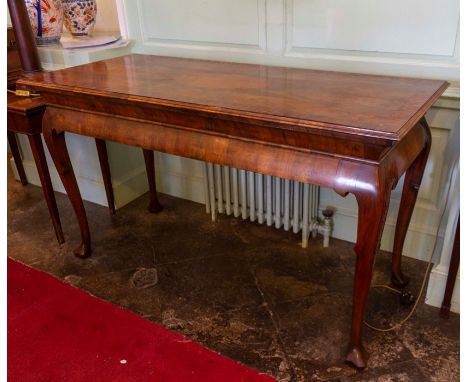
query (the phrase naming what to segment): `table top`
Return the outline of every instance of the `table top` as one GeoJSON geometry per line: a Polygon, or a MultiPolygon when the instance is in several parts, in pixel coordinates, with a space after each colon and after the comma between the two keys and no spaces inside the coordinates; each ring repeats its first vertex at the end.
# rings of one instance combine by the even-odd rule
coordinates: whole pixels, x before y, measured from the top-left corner
{"type": "Polygon", "coordinates": [[[446,81],[370,75],[281,67],[200,60],[148,55],[133,54],[51,72],[41,73],[19,81],[19,85],[32,87],[37,90],[60,93],[68,92],[112,99],[124,99],[130,103],[164,105],[248,118],[253,118],[268,122],[280,122],[307,128],[316,132],[321,130],[395,140],[400,140],[432,105],[448,86],[446,81]]]}

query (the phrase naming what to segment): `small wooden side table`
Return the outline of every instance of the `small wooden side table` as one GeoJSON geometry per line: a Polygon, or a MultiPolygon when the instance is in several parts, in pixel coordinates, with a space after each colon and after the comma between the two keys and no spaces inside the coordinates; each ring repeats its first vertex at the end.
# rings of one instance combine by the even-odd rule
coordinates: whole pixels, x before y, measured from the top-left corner
{"type": "MultiPolygon", "coordinates": [[[[16,142],[15,133],[27,134],[29,140],[42,187],[58,242],[63,244],[64,238],[60,220],[50,176],[41,137],[42,129],[42,120],[46,107],[40,98],[25,98],[9,93],[8,98],[7,115],[8,137],[12,153],[16,150],[19,162],[22,166],[17,166],[22,184],[28,184],[24,171],[16,142]],[[20,169],[22,169],[22,177],[20,169]]],[[[105,142],[104,140],[96,139],[96,145],[110,212],[115,213],[113,192],[105,142]]],[[[147,150],[143,150],[150,191],[150,202],[148,208],[151,213],[157,213],[163,209],[159,202],[156,191],[154,160],[154,155],[153,151],[147,150]]]]}
{"type": "MultiPolygon", "coordinates": [[[[20,59],[13,30],[13,28],[7,28],[7,88],[10,90],[14,90],[16,81],[21,77],[22,71],[20,59]]],[[[8,130],[7,137],[8,141],[21,183],[24,185],[28,184],[22,161],[15,134],[8,130]]]]}
{"type": "MultiPolygon", "coordinates": [[[[7,107],[7,120],[9,143],[12,136],[16,144],[15,133],[27,134],[29,140],[45,198],[58,242],[63,244],[64,238],[59,215],[52,185],[41,138],[42,128],[42,118],[46,108],[45,104],[38,98],[27,98],[19,97],[13,94],[8,94],[7,107]]],[[[22,181],[23,184],[27,184],[27,180],[22,181]]],[[[14,146],[10,144],[12,151],[14,146]]]]}

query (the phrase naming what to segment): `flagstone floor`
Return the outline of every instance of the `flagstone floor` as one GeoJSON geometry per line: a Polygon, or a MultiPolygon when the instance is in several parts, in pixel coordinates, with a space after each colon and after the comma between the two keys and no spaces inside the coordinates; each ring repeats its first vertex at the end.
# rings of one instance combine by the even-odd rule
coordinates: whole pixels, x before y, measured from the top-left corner
{"type": "MultiPolygon", "coordinates": [[[[62,194],[56,194],[66,241],[63,245],[57,245],[41,189],[32,185],[24,186],[15,181],[10,171],[8,178],[8,256],[51,274],[98,297],[130,310],[169,329],[183,334],[213,350],[283,381],[459,381],[459,316],[453,313],[448,320],[439,318],[437,309],[421,303],[412,319],[396,331],[381,333],[365,328],[364,341],[371,355],[368,368],[361,373],[343,363],[350,327],[352,282],[354,258],[353,244],[332,238],[330,248],[323,248],[320,239],[312,240],[308,249],[301,249],[300,236],[233,218],[220,216],[214,224],[202,205],[160,194],[164,210],[157,216],[146,212],[147,194],[141,197],[110,216],[107,208],[90,203],[85,203],[93,240],[93,255],[85,260],[74,257],[71,250],[79,244],[79,231],[68,199],[62,194]]],[[[373,324],[385,327],[402,319],[410,309],[399,304],[398,296],[387,290],[372,289],[367,309],[367,319],[373,324]]],[[[412,279],[409,290],[416,295],[426,264],[406,257],[403,265],[412,279]]],[[[377,255],[374,276],[375,282],[389,283],[390,254],[382,252],[377,255]]]]}

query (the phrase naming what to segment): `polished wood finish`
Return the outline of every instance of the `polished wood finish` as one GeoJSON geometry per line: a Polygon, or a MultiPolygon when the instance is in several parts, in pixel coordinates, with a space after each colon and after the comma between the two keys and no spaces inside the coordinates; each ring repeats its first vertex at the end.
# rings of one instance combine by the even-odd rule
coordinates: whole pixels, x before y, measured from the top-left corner
{"type": "Polygon", "coordinates": [[[44,150],[40,133],[39,134],[28,135],[29,141],[40,179],[44,196],[48,207],[49,212],[56,235],[58,241],[61,245],[65,240],[63,234],[58,210],[54,194],[54,192],[50,176],[44,150]]]}
{"type": "MultiPolygon", "coordinates": [[[[45,104],[39,99],[23,98],[8,94],[7,115],[8,137],[13,156],[15,155],[14,144],[12,144],[12,139],[16,143],[15,133],[27,134],[38,172],[43,192],[58,242],[63,244],[64,238],[59,215],[46,159],[41,137],[42,123],[42,118],[45,111],[45,104]]],[[[26,175],[20,173],[20,178],[23,184],[27,184],[26,175]]]]}
{"type": "MultiPolygon", "coordinates": [[[[366,75],[253,65],[142,55],[130,55],[34,76],[35,87],[39,90],[79,95],[79,89],[83,89],[83,101],[95,98],[96,106],[102,106],[100,99],[112,99],[120,108],[113,110],[119,115],[128,115],[128,107],[141,106],[151,106],[169,113],[173,111],[195,111],[232,120],[249,122],[258,121],[262,125],[272,123],[278,128],[293,131],[311,133],[319,130],[321,135],[370,137],[400,140],[420,119],[445,88],[445,83],[441,81],[366,75]],[[44,89],[39,82],[47,83],[44,89]]],[[[160,120],[162,116],[153,114],[142,119],[160,120]]],[[[99,107],[96,111],[112,113],[108,110],[99,107]]],[[[219,126],[212,127],[219,132],[219,126]]],[[[238,130],[246,128],[243,124],[238,130]]]]}
{"type": "MultiPolygon", "coordinates": [[[[22,185],[28,184],[17,142],[15,133],[27,134],[28,138],[49,212],[57,240],[61,244],[65,242],[58,210],[41,138],[42,126],[42,119],[45,109],[45,104],[38,98],[21,98],[10,93],[7,97],[7,132],[8,140],[22,185]]],[[[7,30],[7,69],[7,88],[13,91],[16,87],[16,81],[23,76],[42,70],[37,49],[25,5],[24,0],[8,0],[8,4],[11,20],[14,27],[7,30]]]]}
{"type": "Polygon", "coordinates": [[[399,288],[403,288],[409,283],[409,278],[404,275],[401,269],[401,263],[403,247],[406,235],[414,208],[429,154],[431,146],[431,136],[428,124],[424,118],[420,121],[427,132],[426,142],[424,148],[406,172],[395,231],[393,251],[392,262],[392,275],[391,280],[394,286],[399,288]]]}
{"type": "Polygon", "coordinates": [[[105,141],[100,139],[95,139],[95,142],[97,150],[99,161],[105,189],[108,206],[109,210],[112,215],[115,214],[115,206],[114,195],[112,185],[110,169],[108,158],[107,150],[105,141]]]}
{"type": "Polygon", "coordinates": [[[7,89],[14,90],[16,85],[16,81],[20,78],[23,72],[19,55],[17,47],[16,40],[14,35],[13,28],[7,28],[7,89]]]}
{"type": "Polygon", "coordinates": [[[15,133],[11,131],[7,131],[7,137],[10,148],[18,173],[20,180],[20,181],[23,185],[27,185],[29,183],[28,182],[23,165],[21,156],[17,142],[15,133]]]}
{"type": "MultiPolygon", "coordinates": [[[[83,203],[81,197],[77,182],[74,175],[73,170],[66,146],[64,132],[57,133],[55,130],[50,130],[50,134],[46,133],[44,128],[44,138],[47,144],[57,170],[61,178],[64,187],[70,200],[75,213],[78,219],[82,240],[82,244],[75,250],[75,254],[80,257],[85,258],[91,254],[91,239],[90,232],[83,203]]],[[[45,129],[48,126],[46,121],[45,129]]]]}
{"type": "Polygon", "coordinates": [[[155,174],[154,153],[152,150],[147,150],[143,149],[143,153],[144,157],[146,170],[148,181],[149,188],[150,202],[148,206],[148,211],[152,213],[156,213],[161,212],[163,208],[158,199],[157,195],[155,174]]]}
{"type": "MultiPolygon", "coordinates": [[[[15,38],[13,31],[13,28],[7,28],[7,89],[14,90],[16,85],[16,80],[19,79],[23,72],[15,38]]],[[[11,131],[7,131],[7,137],[11,152],[14,159],[20,180],[23,185],[27,185],[28,183],[24,169],[20,152],[15,133],[11,131]]]]}
{"type": "MultiPolygon", "coordinates": [[[[423,115],[449,85],[442,81],[376,76],[151,56],[132,55],[35,76],[21,81],[19,85],[39,91],[49,104],[45,117],[44,135],[78,218],[82,234],[78,256],[88,256],[91,250],[88,224],[63,137],[65,131],[140,147],[146,150],[155,150],[332,188],[340,195],[355,194],[359,210],[352,320],[349,347],[346,359],[360,369],[367,365],[367,356],[362,343],[362,328],[365,306],[372,277],[374,258],[379,245],[392,190],[406,170],[410,169],[401,209],[411,209],[415,200],[414,185],[419,184],[430,145],[430,133],[423,115]]],[[[406,233],[404,229],[396,232],[393,275],[401,276],[401,244],[406,233]]],[[[411,216],[411,211],[400,210],[400,222],[404,227],[411,216]]]]}
{"type": "Polygon", "coordinates": [[[458,220],[454,242],[450,261],[449,270],[447,277],[447,281],[443,300],[440,311],[440,316],[444,318],[449,318],[450,314],[451,303],[453,292],[455,285],[459,267],[460,261],[460,216],[458,220]]]}
{"type": "Polygon", "coordinates": [[[7,0],[9,12],[15,35],[20,59],[24,73],[28,74],[40,71],[43,69],[42,68],[33,33],[26,7],[24,0],[7,0]]]}

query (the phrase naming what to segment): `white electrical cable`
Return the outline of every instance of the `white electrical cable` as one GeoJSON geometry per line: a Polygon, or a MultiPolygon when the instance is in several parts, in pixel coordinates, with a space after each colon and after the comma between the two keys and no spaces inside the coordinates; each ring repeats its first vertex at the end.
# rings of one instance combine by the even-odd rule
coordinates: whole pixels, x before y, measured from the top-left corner
{"type": "Polygon", "coordinates": [[[7,92],[14,94],[21,97],[35,97],[40,96],[40,94],[34,93],[31,92],[27,90],[23,90],[17,89],[16,91],[8,89],[7,88],[7,92]]]}
{"type": "MultiPolygon", "coordinates": [[[[372,325],[365,321],[364,320],[364,324],[368,327],[374,330],[382,332],[386,332],[391,331],[396,329],[402,325],[410,319],[414,313],[418,305],[423,294],[426,283],[427,282],[436,248],[439,233],[444,216],[447,208],[449,197],[452,187],[452,181],[455,165],[451,171],[449,182],[449,187],[446,194],[444,205],[440,219],[438,225],[435,237],[435,241],[433,246],[432,251],[425,273],[418,295],[416,300],[411,310],[405,318],[398,323],[388,328],[379,328],[372,325]]],[[[372,288],[379,287],[386,288],[391,290],[400,292],[400,291],[389,286],[385,285],[375,285],[370,287],[372,288]]]]}

